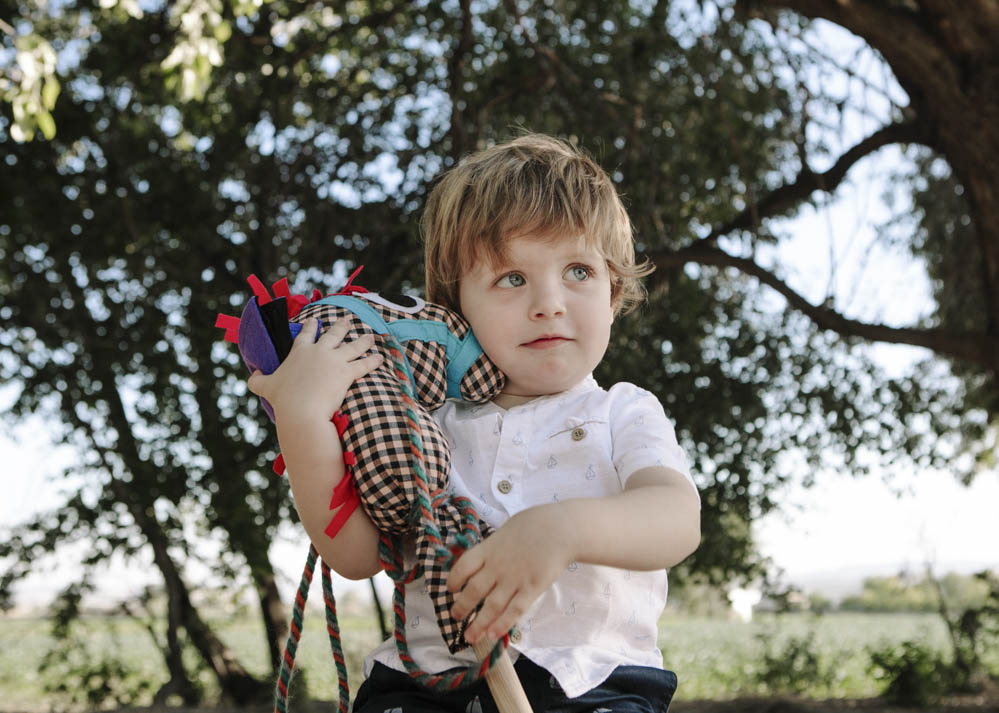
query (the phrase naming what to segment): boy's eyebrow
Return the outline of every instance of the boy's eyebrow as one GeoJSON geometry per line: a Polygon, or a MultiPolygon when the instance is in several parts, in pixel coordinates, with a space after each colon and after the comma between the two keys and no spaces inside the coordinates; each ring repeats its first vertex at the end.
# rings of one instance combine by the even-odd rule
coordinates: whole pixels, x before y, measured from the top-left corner
{"type": "Polygon", "coordinates": [[[591,262],[595,261],[606,262],[606,257],[598,250],[594,249],[582,248],[566,254],[561,257],[567,261],[591,262]]]}

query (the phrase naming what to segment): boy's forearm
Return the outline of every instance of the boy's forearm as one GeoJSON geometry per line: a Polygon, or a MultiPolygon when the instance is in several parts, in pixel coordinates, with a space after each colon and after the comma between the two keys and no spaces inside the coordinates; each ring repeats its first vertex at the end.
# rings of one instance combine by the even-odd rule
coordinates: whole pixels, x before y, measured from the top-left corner
{"type": "Polygon", "coordinates": [[[563,573],[572,561],[635,570],[655,570],[674,566],[696,549],[700,535],[698,494],[683,474],[663,468],[646,468],[631,475],[624,492],[613,496],[567,500],[528,508],[514,515],[490,536],[461,556],[453,566],[448,578],[448,589],[456,595],[452,613],[460,619],[481,607],[465,636],[470,642],[484,636],[491,641],[514,624],[563,573]]]}
{"type": "Polygon", "coordinates": [[[296,508],[305,529],[324,561],[335,571],[348,578],[361,579],[375,575],[380,569],[378,562],[378,532],[362,508],[358,506],[334,539],[323,532],[337,511],[328,509],[333,490],[341,481],[346,471],[339,437],[333,424],[321,418],[296,417],[279,415],[276,419],[277,431],[296,508]]]}
{"type": "MultiPolygon", "coordinates": [[[[576,561],[635,570],[653,570],[671,567],[681,562],[695,550],[700,541],[700,510],[696,493],[687,482],[656,484],[653,479],[649,484],[638,485],[614,496],[570,500],[550,505],[552,512],[576,561]]],[[[641,477],[641,472],[631,477],[641,477]]]]}

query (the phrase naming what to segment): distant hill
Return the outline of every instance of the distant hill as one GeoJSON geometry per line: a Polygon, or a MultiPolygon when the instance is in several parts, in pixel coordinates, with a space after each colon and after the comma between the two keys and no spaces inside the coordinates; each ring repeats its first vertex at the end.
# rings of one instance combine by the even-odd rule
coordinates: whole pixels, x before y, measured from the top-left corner
{"type": "MultiPolygon", "coordinates": [[[[860,593],[864,580],[870,577],[895,575],[903,571],[918,575],[923,574],[924,564],[889,563],[867,565],[787,574],[786,579],[789,583],[795,585],[807,593],[817,593],[835,602],[846,596],[860,593]]],[[[986,569],[999,569],[999,560],[990,562],[980,561],[951,562],[934,566],[934,573],[939,576],[950,572],[969,574],[986,569]]]]}

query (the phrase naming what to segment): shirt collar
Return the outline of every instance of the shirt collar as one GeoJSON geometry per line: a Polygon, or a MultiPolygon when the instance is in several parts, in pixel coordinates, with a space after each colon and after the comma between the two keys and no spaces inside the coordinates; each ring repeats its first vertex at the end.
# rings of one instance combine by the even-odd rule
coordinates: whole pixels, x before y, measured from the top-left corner
{"type": "Polygon", "coordinates": [[[591,373],[575,385],[564,391],[537,397],[521,404],[505,409],[490,401],[489,406],[493,409],[500,411],[511,412],[530,407],[535,408],[545,405],[549,403],[580,394],[599,388],[599,385],[591,373]]]}

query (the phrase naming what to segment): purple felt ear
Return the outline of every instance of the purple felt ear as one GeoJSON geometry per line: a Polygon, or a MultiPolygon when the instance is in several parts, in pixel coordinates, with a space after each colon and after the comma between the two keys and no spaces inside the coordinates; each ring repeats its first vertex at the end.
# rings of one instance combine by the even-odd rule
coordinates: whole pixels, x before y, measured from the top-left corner
{"type": "MultiPolygon", "coordinates": [[[[277,369],[282,360],[267,329],[256,297],[252,297],[247,303],[240,318],[238,332],[238,347],[244,362],[251,372],[258,370],[265,374],[271,374],[277,369]]],[[[302,328],[301,324],[292,322],[287,325],[293,339],[298,335],[302,328]]],[[[261,403],[270,420],[274,421],[273,409],[266,399],[261,398],[261,403]]],[[[316,334],[313,340],[318,339],[322,329],[322,321],[318,320],[316,334]]]]}
{"type": "MultiPolygon", "coordinates": [[[[252,373],[257,370],[265,374],[272,374],[280,364],[280,360],[268,333],[261,315],[256,297],[252,297],[246,305],[240,317],[238,333],[238,347],[244,362],[252,373]]],[[[265,399],[261,398],[262,405],[270,420],[274,421],[274,415],[272,407],[265,399]]]]}

